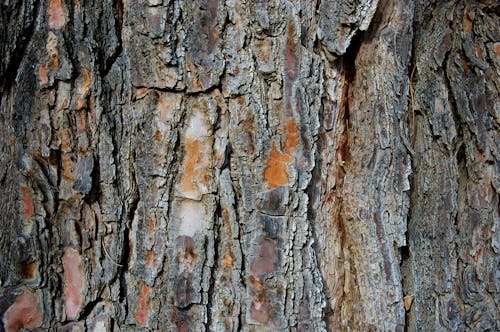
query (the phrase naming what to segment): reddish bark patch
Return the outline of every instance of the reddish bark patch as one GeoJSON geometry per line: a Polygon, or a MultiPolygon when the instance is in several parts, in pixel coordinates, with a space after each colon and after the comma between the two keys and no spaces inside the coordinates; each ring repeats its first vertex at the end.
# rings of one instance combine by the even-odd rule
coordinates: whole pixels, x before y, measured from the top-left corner
{"type": "Polygon", "coordinates": [[[271,320],[270,312],[271,306],[267,302],[262,299],[258,299],[254,301],[253,301],[251,305],[250,312],[250,317],[254,320],[263,324],[268,324],[271,320]]]}
{"type": "Polygon", "coordinates": [[[260,242],[260,246],[257,251],[257,257],[253,259],[251,263],[250,270],[252,274],[258,277],[271,272],[275,272],[278,263],[278,259],[277,252],[275,244],[270,241],[271,240],[263,239],[260,242]]]}
{"type": "Polygon", "coordinates": [[[187,236],[183,236],[183,251],[179,256],[179,267],[182,268],[186,268],[191,271],[193,268],[197,258],[197,254],[194,251],[194,243],[192,237],[187,236]]]}
{"type": "Polygon", "coordinates": [[[28,329],[33,329],[39,327],[42,323],[42,315],[39,304],[39,297],[35,294],[31,292],[25,287],[23,287],[24,290],[22,294],[16,297],[15,301],[7,310],[4,317],[4,327],[7,332],[17,332],[23,328],[28,329]]]}
{"type": "Polygon", "coordinates": [[[30,280],[35,279],[37,271],[37,267],[36,263],[30,262],[32,263],[25,262],[21,262],[16,267],[18,272],[22,278],[26,280],[30,280]]]}
{"type": "Polygon", "coordinates": [[[147,227],[148,233],[148,238],[147,236],[148,241],[152,242],[154,241],[154,237],[156,228],[155,216],[151,215],[150,214],[147,227]]]}
{"type": "Polygon", "coordinates": [[[463,20],[463,26],[464,32],[469,33],[472,31],[472,23],[474,19],[474,15],[470,10],[469,8],[466,8],[465,13],[463,20]]]}
{"type": "Polygon", "coordinates": [[[494,46],[494,50],[497,56],[500,57],[500,43],[495,43],[494,46]]]}
{"type": "Polygon", "coordinates": [[[159,31],[161,28],[161,18],[159,12],[160,11],[155,10],[154,12],[150,12],[150,16],[149,14],[147,18],[149,25],[150,32],[151,31],[159,31]]]}
{"type": "Polygon", "coordinates": [[[84,279],[81,262],[81,258],[79,254],[75,249],[68,247],[65,251],[63,258],[64,277],[65,281],[64,290],[66,317],[71,320],[77,318],[83,301],[83,293],[82,295],[84,279]]]}
{"type": "Polygon", "coordinates": [[[143,280],[139,284],[139,298],[137,308],[135,312],[134,311],[134,316],[137,322],[142,326],[146,326],[148,317],[149,301],[149,296],[151,289],[143,280]]]}
{"type": "Polygon", "coordinates": [[[297,48],[297,44],[295,40],[296,36],[296,28],[294,22],[290,21],[289,24],[287,39],[284,53],[285,59],[285,65],[286,75],[288,79],[293,80],[297,77],[298,67],[298,63],[296,54],[297,48]]]}
{"type": "Polygon", "coordinates": [[[173,312],[172,316],[172,320],[176,325],[178,332],[186,332],[190,331],[189,327],[190,323],[189,315],[185,312],[180,312],[175,306],[173,312]]]}
{"type": "Polygon", "coordinates": [[[210,0],[208,4],[208,9],[210,24],[208,35],[208,40],[207,47],[208,54],[214,53],[213,52],[219,40],[218,30],[215,28],[216,24],[218,9],[218,0],[210,0]]]}
{"type": "Polygon", "coordinates": [[[152,250],[147,250],[147,253],[145,261],[146,265],[146,266],[150,267],[152,264],[154,257],[154,251],[152,250]]]}
{"type": "Polygon", "coordinates": [[[192,298],[192,294],[194,293],[193,286],[193,273],[184,271],[177,276],[176,291],[175,296],[176,306],[183,308],[187,307],[193,303],[192,298]]]}
{"type": "Polygon", "coordinates": [[[483,59],[483,52],[481,48],[480,47],[476,47],[476,55],[479,59],[483,59]]]}
{"type": "Polygon", "coordinates": [[[48,15],[48,19],[49,27],[53,29],[60,29],[65,25],[66,21],[66,12],[63,6],[62,1],[63,0],[50,0],[49,2],[49,6],[47,11],[48,15]]]}
{"type": "Polygon", "coordinates": [[[298,128],[294,120],[290,119],[287,123],[286,128],[286,135],[285,152],[290,155],[294,154],[299,141],[299,133],[298,128]]]}
{"type": "Polygon", "coordinates": [[[47,64],[43,64],[45,65],[40,66],[38,72],[39,79],[39,83],[40,85],[44,85],[48,83],[48,69],[49,69],[47,64]]]}
{"type": "Polygon", "coordinates": [[[289,182],[289,177],[286,168],[288,163],[291,162],[292,158],[286,154],[280,153],[277,149],[274,143],[273,144],[267,164],[267,166],[264,172],[264,177],[267,182],[269,190],[281,186],[285,185],[289,182]]]}
{"type": "Polygon", "coordinates": [[[34,214],[34,204],[29,190],[26,186],[22,186],[21,188],[22,198],[24,208],[23,213],[24,217],[32,217],[34,214]]]}
{"type": "Polygon", "coordinates": [[[229,212],[228,211],[224,206],[221,210],[222,210],[222,215],[225,226],[227,231],[229,235],[232,235],[230,220],[229,212]]]}
{"type": "Polygon", "coordinates": [[[467,65],[467,61],[462,57],[461,59],[462,67],[463,70],[466,75],[470,75],[469,74],[471,70],[468,64],[467,65]]]}

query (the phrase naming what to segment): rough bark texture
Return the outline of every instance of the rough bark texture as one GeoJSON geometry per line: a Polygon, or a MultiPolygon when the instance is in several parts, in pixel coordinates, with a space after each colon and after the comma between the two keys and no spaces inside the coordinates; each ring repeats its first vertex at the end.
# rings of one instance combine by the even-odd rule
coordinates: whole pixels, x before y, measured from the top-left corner
{"type": "Polygon", "coordinates": [[[0,330],[123,331],[269,331],[379,331],[500,330],[500,217],[499,202],[500,180],[500,22],[498,1],[364,0],[278,0],[258,1],[230,0],[66,1],[4,0],[0,5],[0,151],[0,330]]]}

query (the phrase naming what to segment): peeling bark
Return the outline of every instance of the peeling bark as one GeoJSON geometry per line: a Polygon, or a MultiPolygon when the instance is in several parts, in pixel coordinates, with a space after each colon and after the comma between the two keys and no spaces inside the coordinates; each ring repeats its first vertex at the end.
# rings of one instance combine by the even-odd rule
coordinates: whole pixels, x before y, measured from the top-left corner
{"type": "Polygon", "coordinates": [[[499,88],[500,44],[498,6],[495,1],[330,1],[157,0],[84,2],[4,0],[0,5],[0,117],[4,126],[0,133],[0,313],[2,330],[187,331],[218,331],[499,330],[499,277],[499,88]]]}

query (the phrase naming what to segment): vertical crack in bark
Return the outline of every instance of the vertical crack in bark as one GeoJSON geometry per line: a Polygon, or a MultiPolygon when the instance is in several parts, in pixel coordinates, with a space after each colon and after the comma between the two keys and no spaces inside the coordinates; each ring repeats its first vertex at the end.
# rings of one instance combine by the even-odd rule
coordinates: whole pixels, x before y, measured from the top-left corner
{"type": "Polygon", "coordinates": [[[117,39],[118,44],[111,55],[107,59],[102,73],[102,77],[106,77],[110,71],[112,67],[117,60],[122,54],[123,50],[122,37],[123,21],[123,17],[124,9],[123,0],[116,0],[112,2],[114,10],[115,28],[115,32],[117,39]]]}
{"type": "MultiPolygon", "coordinates": [[[[33,11],[31,16],[31,20],[26,28],[23,29],[19,35],[17,35],[16,45],[10,57],[10,61],[4,66],[3,60],[7,58],[7,54],[1,54],[2,56],[2,69],[4,69],[0,74],[0,92],[1,90],[0,99],[2,94],[5,92],[10,91],[15,82],[16,77],[21,64],[30,45],[35,29],[36,23],[39,15],[40,1],[33,1],[33,11]]],[[[0,21],[3,25],[2,30],[10,25],[6,24],[5,25],[3,20],[7,14],[8,10],[3,9],[1,14],[3,19],[0,21]]],[[[15,5],[20,4],[24,7],[29,5],[27,1],[16,1],[15,5]]],[[[9,34],[14,32],[5,30],[4,33],[9,34]]],[[[6,51],[2,46],[2,53],[6,51]]],[[[6,40],[6,36],[1,36],[6,40]]],[[[17,17],[13,19],[19,19],[17,17]]]]}
{"type": "MultiPolygon", "coordinates": [[[[8,124],[1,137],[0,148],[33,164],[22,173],[14,162],[1,160],[0,226],[4,227],[0,247],[13,253],[1,259],[0,309],[6,330],[13,329],[4,314],[18,301],[18,285],[28,285],[35,293],[45,320],[41,329],[223,329],[377,329],[488,329],[497,322],[494,265],[498,262],[497,218],[496,153],[495,90],[499,46],[494,37],[498,20],[491,2],[423,4],[411,9],[418,19],[411,21],[408,12],[414,2],[384,1],[375,6],[378,10],[366,34],[358,31],[373,15],[375,0],[339,3],[333,0],[288,2],[279,0],[251,2],[213,0],[188,2],[151,0],[146,4],[125,0],[96,4],[55,0],[34,3],[6,0],[0,6],[2,53],[13,51],[2,60],[0,118],[8,124]],[[196,137],[201,145],[213,139],[207,150],[186,151],[187,128],[198,131],[206,120],[210,129],[196,137]],[[185,181],[202,196],[179,192],[177,180],[184,175],[186,157],[196,165],[189,168],[195,179],[185,181]],[[407,213],[406,182],[397,173],[407,175],[407,146],[416,175],[410,178],[410,207],[407,213]],[[212,106],[223,98],[228,110],[215,123],[212,106]],[[217,184],[199,184],[208,158],[207,176],[217,184]],[[265,175],[267,171],[279,179],[268,184],[265,175]],[[6,12],[14,5],[20,21],[6,12]],[[70,279],[75,276],[84,278],[84,287],[70,279]],[[227,155],[215,165],[227,143],[227,155]],[[421,35],[409,37],[412,25],[421,35]],[[68,249],[75,260],[63,260],[68,249]],[[188,208],[178,208],[186,200],[188,208]]],[[[19,327],[32,328],[24,320],[19,327]]]]}
{"type": "MultiPolygon", "coordinates": [[[[221,228],[220,221],[222,217],[220,202],[217,203],[216,211],[214,214],[214,249],[213,266],[210,266],[210,283],[209,288],[207,294],[207,305],[206,303],[207,320],[205,326],[206,331],[211,330],[211,326],[213,319],[212,317],[214,313],[213,312],[214,290],[216,282],[216,275],[218,267],[219,258],[220,252],[219,254],[220,226],[221,228]]],[[[205,251],[208,252],[208,250],[205,251]]]]}

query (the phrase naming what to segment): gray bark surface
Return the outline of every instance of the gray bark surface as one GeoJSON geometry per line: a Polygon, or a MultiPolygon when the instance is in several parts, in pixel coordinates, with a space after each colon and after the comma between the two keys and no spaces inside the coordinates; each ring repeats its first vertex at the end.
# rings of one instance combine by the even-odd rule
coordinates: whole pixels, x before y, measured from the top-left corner
{"type": "Polygon", "coordinates": [[[2,0],[0,14],[0,331],[298,331],[500,331],[500,208],[500,130],[500,7],[496,1],[367,0],[347,1],[270,0],[266,1],[224,0],[73,1],[57,0],[2,0]]]}

